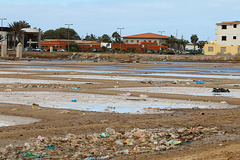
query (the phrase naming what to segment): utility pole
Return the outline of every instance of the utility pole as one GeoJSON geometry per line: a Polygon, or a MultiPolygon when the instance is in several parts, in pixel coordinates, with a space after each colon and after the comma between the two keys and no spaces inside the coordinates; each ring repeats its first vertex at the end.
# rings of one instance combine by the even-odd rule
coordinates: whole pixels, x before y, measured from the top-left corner
{"type": "Polygon", "coordinates": [[[176,29],[176,39],[178,35],[178,30],[180,29],[176,29]]]}
{"type": "Polygon", "coordinates": [[[7,20],[7,18],[0,18],[1,22],[1,48],[3,44],[2,41],[3,43],[3,32],[2,34],[3,30],[3,20],[7,20]]]}
{"type": "Polygon", "coordinates": [[[121,30],[126,28],[116,28],[120,30],[120,54],[121,52],[121,30]]]}
{"type": "Polygon", "coordinates": [[[160,32],[161,36],[165,31],[157,31],[160,32]]]}
{"type": "Polygon", "coordinates": [[[68,54],[69,52],[69,29],[71,25],[74,25],[72,24],[64,24],[68,26],[68,54]]]}

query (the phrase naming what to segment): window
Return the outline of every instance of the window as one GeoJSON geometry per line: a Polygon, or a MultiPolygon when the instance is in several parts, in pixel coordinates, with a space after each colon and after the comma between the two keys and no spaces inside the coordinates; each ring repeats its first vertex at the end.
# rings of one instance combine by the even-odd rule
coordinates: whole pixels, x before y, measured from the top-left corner
{"type": "Polygon", "coordinates": [[[146,42],[146,40],[143,41],[146,42]]]}
{"type": "Polygon", "coordinates": [[[125,40],[126,43],[128,43],[128,40],[125,40]]]}
{"type": "Polygon", "coordinates": [[[214,48],[212,47],[208,47],[208,50],[209,52],[213,52],[214,48]]]}
{"type": "Polygon", "coordinates": [[[222,41],[226,41],[227,39],[227,37],[226,36],[222,36],[222,41]]]}
{"type": "Polygon", "coordinates": [[[226,52],[226,47],[221,47],[221,53],[222,53],[226,52]]]}
{"type": "Polygon", "coordinates": [[[222,29],[227,29],[227,25],[222,25],[222,29]]]}
{"type": "Polygon", "coordinates": [[[135,42],[133,41],[135,40],[131,40],[131,43],[135,42]]]}
{"type": "Polygon", "coordinates": [[[137,40],[137,44],[139,41],[140,40],[137,40]]]}
{"type": "Polygon", "coordinates": [[[153,42],[158,42],[156,40],[153,42]]]}
{"type": "Polygon", "coordinates": [[[236,40],[238,38],[235,36],[233,36],[233,39],[236,40]]]}
{"type": "Polygon", "coordinates": [[[147,41],[150,42],[151,42],[151,40],[147,41]]]}
{"type": "Polygon", "coordinates": [[[235,24],[234,23],[233,28],[237,28],[237,24],[235,24]]]}

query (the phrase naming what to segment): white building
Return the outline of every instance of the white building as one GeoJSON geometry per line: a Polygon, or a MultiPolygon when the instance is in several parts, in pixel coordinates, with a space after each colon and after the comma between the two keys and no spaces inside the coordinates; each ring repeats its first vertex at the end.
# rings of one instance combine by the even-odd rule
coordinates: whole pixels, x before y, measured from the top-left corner
{"type": "Polygon", "coordinates": [[[217,38],[216,44],[218,45],[229,46],[236,46],[240,45],[240,21],[233,21],[231,22],[227,22],[217,23],[217,28],[215,32],[216,32],[217,38]]]}
{"type": "Polygon", "coordinates": [[[240,21],[230,21],[232,22],[227,22],[217,23],[217,28],[215,31],[217,38],[216,42],[211,44],[205,44],[204,49],[204,54],[207,55],[226,54],[232,55],[239,54],[240,54],[240,21]]]}

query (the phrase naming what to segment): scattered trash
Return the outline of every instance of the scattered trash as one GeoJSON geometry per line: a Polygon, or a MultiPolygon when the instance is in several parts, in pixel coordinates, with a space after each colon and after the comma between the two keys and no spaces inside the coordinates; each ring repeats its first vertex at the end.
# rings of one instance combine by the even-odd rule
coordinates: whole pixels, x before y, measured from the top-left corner
{"type": "Polygon", "coordinates": [[[44,140],[46,138],[39,135],[37,138],[40,142],[43,142],[44,140]]]}
{"type": "Polygon", "coordinates": [[[8,92],[12,92],[12,89],[6,89],[3,91],[8,92]]]}
{"type": "Polygon", "coordinates": [[[201,81],[197,81],[196,84],[205,84],[205,83],[201,81]]]}
{"type": "Polygon", "coordinates": [[[72,89],[76,90],[77,89],[82,89],[79,87],[72,87],[72,89]]]}
{"type": "Polygon", "coordinates": [[[212,135],[221,135],[226,132],[219,131],[217,127],[211,128],[205,128],[201,126],[196,127],[198,128],[189,128],[167,129],[163,128],[149,129],[142,129],[136,128],[129,131],[125,131],[117,132],[111,128],[106,128],[106,132],[99,134],[93,133],[95,134],[79,135],[69,134],[65,137],[46,137],[42,142],[37,139],[32,139],[30,143],[27,143],[23,146],[13,147],[15,146],[6,146],[6,148],[0,150],[0,159],[19,159],[34,158],[45,159],[46,157],[49,159],[87,159],[85,160],[94,159],[112,159],[112,158],[124,155],[134,155],[142,153],[147,153],[156,151],[160,151],[172,149],[193,141],[199,140],[205,137],[212,135]]]}
{"type": "Polygon", "coordinates": [[[159,85],[155,85],[155,87],[159,87],[159,85]]]}
{"type": "Polygon", "coordinates": [[[240,85],[232,85],[235,87],[239,87],[240,85]]]}
{"type": "Polygon", "coordinates": [[[77,102],[77,100],[71,100],[71,102],[77,102]]]}
{"type": "Polygon", "coordinates": [[[49,145],[45,148],[49,150],[51,149],[55,149],[56,145],[52,144],[49,145]]]}
{"type": "Polygon", "coordinates": [[[39,158],[41,156],[31,153],[32,152],[28,152],[24,155],[27,157],[34,157],[39,158]]]}
{"type": "Polygon", "coordinates": [[[115,110],[116,108],[117,107],[107,106],[108,110],[109,109],[115,110]]]}
{"type": "Polygon", "coordinates": [[[107,133],[101,133],[103,134],[98,134],[103,138],[105,138],[111,136],[107,133]]]}
{"type": "Polygon", "coordinates": [[[213,91],[211,92],[218,92],[216,93],[221,92],[230,92],[229,89],[219,88],[213,88],[213,91]]]}
{"type": "Polygon", "coordinates": [[[130,96],[132,96],[134,94],[129,92],[125,95],[130,96]]]}
{"type": "Polygon", "coordinates": [[[148,95],[141,94],[140,97],[141,98],[145,99],[148,98],[148,95]]]}
{"type": "Polygon", "coordinates": [[[223,104],[227,104],[227,102],[226,101],[222,101],[219,103],[223,104]]]}
{"type": "Polygon", "coordinates": [[[205,83],[207,84],[211,84],[213,83],[207,82],[205,83]]]}
{"type": "Polygon", "coordinates": [[[171,83],[173,84],[178,84],[179,82],[180,81],[176,80],[171,83]]]}

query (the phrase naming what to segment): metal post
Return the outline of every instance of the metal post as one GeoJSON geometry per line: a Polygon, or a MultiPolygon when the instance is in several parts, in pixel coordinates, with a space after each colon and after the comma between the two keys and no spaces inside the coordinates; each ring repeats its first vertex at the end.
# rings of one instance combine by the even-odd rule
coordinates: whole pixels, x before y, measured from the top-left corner
{"type": "Polygon", "coordinates": [[[162,34],[162,33],[166,32],[164,31],[157,31],[160,32],[161,36],[162,34]]]}
{"type": "Polygon", "coordinates": [[[7,20],[7,18],[0,18],[1,22],[1,47],[3,45],[2,41],[3,43],[3,35],[2,37],[3,33],[2,34],[3,30],[3,20],[7,20]]]}
{"type": "Polygon", "coordinates": [[[116,28],[120,30],[120,54],[121,52],[121,30],[126,28],[116,28]]]}
{"type": "Polygon", "coordinates": [[[64,24],[68,26],[68,53],[69,51],[69,31],[70,25],[74,25],[72,24],[64,24]]]}

